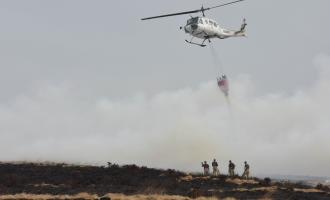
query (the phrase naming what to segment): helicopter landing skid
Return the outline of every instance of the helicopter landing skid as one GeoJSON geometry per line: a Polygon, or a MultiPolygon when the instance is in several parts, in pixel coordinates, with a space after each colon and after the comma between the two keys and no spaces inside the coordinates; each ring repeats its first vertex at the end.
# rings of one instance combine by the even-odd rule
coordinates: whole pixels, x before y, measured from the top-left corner
{"type": "Polygon", "coordinates": [[[202,44],[196,43],[191,41],[185,40],[187,43],[195,45],[202,47],[206,47],[206,46],[203,42],[202,44]]]}

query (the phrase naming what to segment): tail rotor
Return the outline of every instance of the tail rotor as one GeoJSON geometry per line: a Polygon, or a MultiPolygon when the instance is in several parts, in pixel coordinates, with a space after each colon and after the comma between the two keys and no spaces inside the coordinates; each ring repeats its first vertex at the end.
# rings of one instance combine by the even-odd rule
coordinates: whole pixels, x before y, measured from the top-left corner
{"type": "Polygon", "coordinates": [[[244,17],[243,22],[244,23],[242,23],[240,31],[243,32],[244,32],[247,25],[246,20],[244,17]]]}

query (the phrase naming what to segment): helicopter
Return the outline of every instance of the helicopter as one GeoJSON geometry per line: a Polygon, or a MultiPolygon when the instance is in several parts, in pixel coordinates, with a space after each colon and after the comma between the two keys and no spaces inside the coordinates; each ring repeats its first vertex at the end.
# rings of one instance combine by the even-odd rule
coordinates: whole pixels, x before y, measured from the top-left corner
{"type": "Polygon", "coordinates": [[[202,13],[202,17],[192,17],[188,19],[186,24],[184,27],[180,27],[181,31],[183,29],[186,33],[192,36],[190,40],[191,41],[185,40],[189,44],[197,45],[201,47],[205,47],[205,41],[209,41],[211,44],[211,39],[216,38],[220,39],[224,39],[232,37],[246,37],[245,31],[246,25],[247,27],[246,19],[244,19],[240,29],[235,31],[236,30],[230,30],[220,27],[218,23],[214,20],[205,17],[205,12],[217,8],[222,7],[240,2],[245,0],[238,0],[227,3],[219,5],[213,7],[205,8],[202,6],[200,9],[189,11],[175,13],[156,16],[152,17],[143,18],[140,20],[148,20],[167,17],[197,13],[202,13]],[[192,39],[197,38],[204,40],[200,43],[195,43],[192,39]]]}

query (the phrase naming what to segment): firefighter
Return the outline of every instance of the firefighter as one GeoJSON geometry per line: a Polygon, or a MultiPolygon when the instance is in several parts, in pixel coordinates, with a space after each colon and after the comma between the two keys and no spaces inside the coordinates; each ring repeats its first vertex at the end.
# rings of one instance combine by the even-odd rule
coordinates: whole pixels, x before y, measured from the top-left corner
{"type": "Polygon", "coordinates": [[[204,163],[202,161],[202,166],[204,169],[204,175],[207,176],[209,175],[209,166],[205,160],[204,163]]]}
{"type": "Polygon", "coordinates": [[[213,176],[217,176],[220,175],[219,169],[218,168],[218,164],[215,158],[212,163],[213,171],[213,176]]]}
{"type": "Polygon", "coordinates": [[[248,179],[249,177],[249,171],[250,167],[246,161],[244,163],[244,171],[242,175],[242,178],[248,179]]]}
{"type": "Polygon", "coordinates": [[[235,165],[230,159],[229,163],[229,167],[228,165],[229,171],[229,176],[232,177],[235,175],[235,171],[234,173],[235,167],[235,165]]]}

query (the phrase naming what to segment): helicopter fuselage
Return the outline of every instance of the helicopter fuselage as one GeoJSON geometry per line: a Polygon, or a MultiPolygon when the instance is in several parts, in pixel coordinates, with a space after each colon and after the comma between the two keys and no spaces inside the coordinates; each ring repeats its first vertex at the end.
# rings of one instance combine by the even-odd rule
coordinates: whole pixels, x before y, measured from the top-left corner
{"type": "Polygon", "coordinates": [[[230,30],[225,29],[220,27],[218,23],[215,21],[205,17],[195,17],[188,20],[186,26],[185,24],[184,30],[186,33],[191,35],[194,37],[202,39],[210,39],[214,38],[225,39],[231,37],[241,37],[245,36],[245,29],[244,31],[245,25],[244,27],[242,26],[241,30],[236,31],[230,30]]]}
{"type": "Polygon", "coordinates": [[[186,25],[184,27],[180,27],[180,29],[184,29],[184,31],[192,36],[191,41],[185,40],[188,43],[203,47],[207,46],[204,44],[207,39],[210,43],[212,38],[225,39],[231,37],[244,37],[245,35],[246,20],[244,19],[242,24],[240,30],[235,31],[222,28],[219,25],[216,21],[210,19],[205,17],[205,12],[213,9],[222,7],[238,3],[245,0],[236,0],[226,3],[225,3],[211,7],[205,8],[202,6],[200,9],[174,13],[166,14],[150,17],[143,18],[140,20],[148,20],[174,16],[185,15],[189,14],[202,13],[202,17],[192,17],[188,20],[186,25]],[[193,42],[194,37],[198,38],[203,39],[202,43],[197,43],[193,42]]]}

